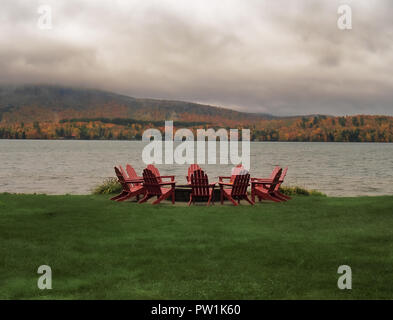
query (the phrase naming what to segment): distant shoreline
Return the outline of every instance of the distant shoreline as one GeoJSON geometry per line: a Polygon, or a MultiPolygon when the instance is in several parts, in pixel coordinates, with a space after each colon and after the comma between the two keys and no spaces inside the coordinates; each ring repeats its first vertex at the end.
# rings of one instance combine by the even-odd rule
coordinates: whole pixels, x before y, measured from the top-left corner
{"type": "MultiPolygon", "coordinates": [[[[142,140],[130,139],[83,139],[61,138],[46,139],[34,138],[28,138],[24,139],[20,138],[0,138],[0,140],[19,141],[120,141],[143,142],[142,140]]],[[[308,140],[303,141],[281,140],[268,140],[270,141],[251,140],[251,142],[259,143],[258,142],[264,143],[268,142],[281,143],[327,143],[325,144],[334,143],[344,143],[342,144],[351,143],[362,143],[389,144],[393,143],[393,141],[386,142],[382,141],[306,141],[308,140]]],[[[182,141],[173,141],[180,143],[182,141]]],[[[161,141],[165,141],[164,139],[161,141]]]]}

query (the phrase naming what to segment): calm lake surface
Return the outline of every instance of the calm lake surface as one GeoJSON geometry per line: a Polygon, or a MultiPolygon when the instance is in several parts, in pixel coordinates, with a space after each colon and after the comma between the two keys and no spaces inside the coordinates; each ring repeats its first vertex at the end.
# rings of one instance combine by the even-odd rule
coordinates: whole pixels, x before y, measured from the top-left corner
{"type": "MultiPolygon", "coordinates": [[[[146,143],[131,141],[77,141],[33,140],[0,140],[0,192],[22,193],[71,194],[87,194],[105,178],[114,176],[114,165],[131,163],[139,175],[145,166],[141,158],[142,150],[146,143]]],[[[290,166],[285,185],[295,185],[318,190],[332,196],[379,195],[393,194],[393,144],[365,143],[296,143],[274,142],[251,142],[251,176],[268,177],[275,165],[290,166]]],[[[163,175],[176,175],[176,183],[184,183],[188,165],[157,165],[163,175]]],[[[230,175],[232,165],[202,165],[212,181],[216,181],[218,175],[230,175]]]]}

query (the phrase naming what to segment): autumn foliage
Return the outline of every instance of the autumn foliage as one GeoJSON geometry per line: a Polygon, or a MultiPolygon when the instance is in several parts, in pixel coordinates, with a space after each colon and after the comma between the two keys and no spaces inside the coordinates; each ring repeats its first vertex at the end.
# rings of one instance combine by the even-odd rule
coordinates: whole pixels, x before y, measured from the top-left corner
{"type": "MultiPolygon", "coordinates": [[[[182,118],[182,120],[174,123],[176,128],[186,127],[194,131],[199,128],[239,128],[250,128],[252,141],[299,141],[344,142],[393,142],[393,117],[362,115],[341,117],[321,116],[298,117],[271,119],[265,119],[254,121],[237,121],[230,119],[208,118],[204,122],[202,116],[196,117],[188,116],[182,118]]],[[[40,121],[14,123],[0,122],[0,138],[7,139],[57,139],[140,140],[144,131],[149,128],[164,130],[164,121],[145,121],[123,118],[81,118],[79,119],[62,119],[58,121],[40,121]]]]}

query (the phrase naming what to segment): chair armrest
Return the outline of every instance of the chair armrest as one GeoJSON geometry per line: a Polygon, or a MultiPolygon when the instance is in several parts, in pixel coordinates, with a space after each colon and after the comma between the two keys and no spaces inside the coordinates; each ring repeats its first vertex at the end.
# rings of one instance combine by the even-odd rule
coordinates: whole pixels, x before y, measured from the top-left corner
{"type": "Polygon", "coordinates": [[[173,175],[169,176],[160,176],[156,178],[167,179],[171,179],[173,182],[175,177],[176,176],[173,175]]]}
{"type": "Polygon", "coordinates": [[[220,182],[222,182],[223,179],[231,179],[231,176],[220,176],[218,177],[220,182]]]}
{"type": "Polygon", "coordinates": [[[274,181],[273,179],[269,179],[257,178],[251,178],[251,181],[254,182],[254,181],[257,182],[262,182],[267,184],[268,183],[273,183],[274,181]]]}
{"type": "Polygon", "coordinates": [[[142,177],[141,179],[125,179],[125,182],[128,183],[142,183],[143,181],[142,177]]]}
{"type": "Polygon", "coordinates": [[[252,181],[251,183],[252,187],[254,185],[262,185],[267,186],[265,185],[270,185],[273,183],[271,182],[256,181],[252,181]]]}
{"type": "Polygon", "coordinates": [[[177,183],[174,181],[170,181],[172,182],[165,182],[159,183],[160,186],[165,185],[174,185],[177,183]]]}
{"type": "Polygon", "coordinates": [[[251,178],[251,181],[260,181],[268,183],[269,182],[273,182],[273,179],[267,178],[251,178]]]}
{"type": "Polygon", "coordinates": [[[220,186],[232,186],[234,185],[230,183],[218,182],[220,186]]]}

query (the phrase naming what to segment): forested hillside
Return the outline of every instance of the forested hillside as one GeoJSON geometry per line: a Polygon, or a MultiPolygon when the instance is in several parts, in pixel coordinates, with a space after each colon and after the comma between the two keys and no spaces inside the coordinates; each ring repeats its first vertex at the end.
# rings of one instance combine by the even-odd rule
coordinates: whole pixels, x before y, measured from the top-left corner
{"type": "Polygon", "coordinates": [[[153,128],[164,129],[164,120],[173,120],[176,128],[188,128],[194,131],[199,128],[251,128],[251,140],[256,141],[289,141],[362,142],[393,142],[393,117],[362,115],[339,117],[321,115],[279,118],[264,114],[255,114],[238,112],[233,110],[186,102],[148,99],[138,99],[102,91],[48,86],[24,86],[20,87],[0,87],[0,138],[7,139],[105,139],[138,140],[146,129],[153,128]]]}

